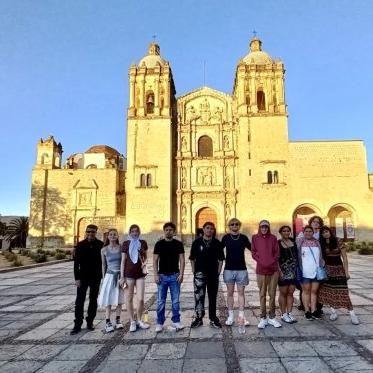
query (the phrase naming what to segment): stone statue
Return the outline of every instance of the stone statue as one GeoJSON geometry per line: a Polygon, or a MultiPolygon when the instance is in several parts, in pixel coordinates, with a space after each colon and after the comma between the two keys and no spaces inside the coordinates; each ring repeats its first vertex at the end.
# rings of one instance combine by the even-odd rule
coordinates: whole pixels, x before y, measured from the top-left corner
{"type": "Polygon", "coordinates": [[[229,137],[226,135],[223,140],[224,149],[229,149],[230,147],[229,137]]]}
{"type": "Polygon", "coordinates": [[[186,123],[189,123],[193,121],[196,117],[196,112],[193,106],[191,104],[191,106],[187,108],[186,113],[186,123]]]}
{"type": "Polygon", "coordinates": [[[181,142],[181,149],[182,151],[186,151],[187,147],[187,141],[185,137],[182,137],[181,142]]]}
{"type": "Polygon", "coordinates": [[[200,115],[203,123],[204,122],[209,122],[210,120],[211,113],[210,109],[210,105],[207,99],[205,98],[203,102],[203,103],[200,104],[200,115]]]}

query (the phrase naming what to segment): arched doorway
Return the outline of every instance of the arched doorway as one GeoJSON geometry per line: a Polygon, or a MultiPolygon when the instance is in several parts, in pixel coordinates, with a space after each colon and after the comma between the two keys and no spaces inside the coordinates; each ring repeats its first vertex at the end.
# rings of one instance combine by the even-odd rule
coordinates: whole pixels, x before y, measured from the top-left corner
{"type": "Polygon", "coordinates": [[[214,223],[216,229],[217,225],[217,215],[215,211],[209,207],[204,207],[199,210],[196,214],[195,227],[195,232],[196,232],[198,228],[202,228],[205,222],[210,222],[214,223]]]}
{"type": "Polygon", "coordinates": [[[300,232],[302,231],[303,227],[307,225],[310,218],[315,215],[320,215],[320,211],[315,207],[312,205],[306,204],[298,206],[294,211],[293,216],[293,228],[294,236],[295,236],[300,232]]]}
{"type": "Polygon", "coordinates": [[[343,205],[335,205],[330,209],[328,213],[328,217],[330,222],[330,226],[333,231],[337,237],[346,240],[353,240],[355,237],[355,224],[352,210],[349,206],[343,205]]]}

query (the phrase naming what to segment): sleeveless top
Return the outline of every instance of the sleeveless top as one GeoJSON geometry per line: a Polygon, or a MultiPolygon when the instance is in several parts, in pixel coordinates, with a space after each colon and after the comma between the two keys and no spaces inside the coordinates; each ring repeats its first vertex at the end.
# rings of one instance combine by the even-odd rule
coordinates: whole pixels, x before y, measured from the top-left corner
{"type": "Polygon", "coordinates": [[[115,252],[111,251],[108,247],[105,252],[105,255],[107,263],[107,270],[110,271],[118,271],[120,270],[121,260],[121,251],[119,248],[117,252],[115,252]]]}

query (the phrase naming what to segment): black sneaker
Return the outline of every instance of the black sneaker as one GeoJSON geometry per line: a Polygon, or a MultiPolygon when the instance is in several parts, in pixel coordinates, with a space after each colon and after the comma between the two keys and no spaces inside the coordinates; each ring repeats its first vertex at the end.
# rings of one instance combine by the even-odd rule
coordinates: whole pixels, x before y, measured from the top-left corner
{"type": "Polygon", "coordinates": [[[191,324],[191,328],[195,328],[199,327],[203,325],[203,322],[201,318],[195,318],[192,322],[191,324]]]}
{"type": "Polygon", "coordinates": [[[312,315],[313,318],[319,320],[317,319],[321,319],[321,314],[320,310],[317,310],[313,312],[312,315]]]}
{"type": "Polygon", "coordinates": [[[304,316],[306,320],[311,321],[313,321],[312,313],[310,311],[306,311],[304,316]]]}
{"type": "Polygon", "coordinates": [[[81,327],[79,326],[73,326],[75,327],[71,330],[70,335],[74,335],[78,334],[81,330],[81,327]]]}
{"type": "Polygon", "coordinates": [[[301,303],[297,308],[298,310],[303,311],[305,310],[303,305],[301,303]]]}
{"type": "Polygon", "coordinates": [[[216,319],[210,320],[210,326],[214,327],[215,328],[222,328],[222,326],[218,318],[214,318],[216,319]]]}

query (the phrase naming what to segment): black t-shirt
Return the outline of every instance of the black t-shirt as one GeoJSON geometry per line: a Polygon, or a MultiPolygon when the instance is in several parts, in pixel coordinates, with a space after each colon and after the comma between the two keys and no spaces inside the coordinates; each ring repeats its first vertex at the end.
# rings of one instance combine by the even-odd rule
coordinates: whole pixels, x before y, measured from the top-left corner
{"type": "Polygon", "coordinates": [[[245,253],[245,248],[251,250],[251,245],[249,240],[247,236],[243,234],[239,234],[235,235],[231,234],[228,234],[223,237],[222,241],[222,245],[226,248],[226,257],[225,270],[246,270],[245,253]]]}
{"type": "Polygon", "coordinates": [[[195,272],[202,272],[206,274],[214,275],[218,273],[218,262],[225,259],[223,248],[221,242],[215,238],[208,241],[202,237],[198,237],[192,244],[190,255],[189,259],[195,261],[195,272]]]}
{"type": "Polygon", "coordinates": [[[84,239],[77,244],[74,259],[74,274],[75,280],[94,280],[101,279],[102,273],[101,250],[103,246],[103,242],[97,239],[90,241],[84,239]]]}
{"type": "Polygon", "coordinates": [[[171,274],[179,272],[179,254],[184,254],[184,247],[181,241],[174,239],[171,241],[166,241],[164,238],[155,244],[154,250],[154,254],[159,255],[159,268],[158,273],[163,274],[171,274]]]}

